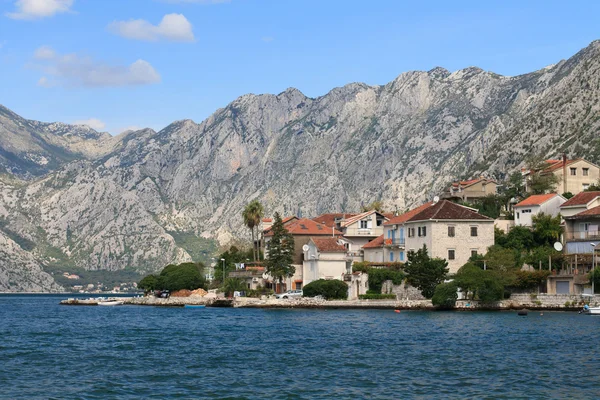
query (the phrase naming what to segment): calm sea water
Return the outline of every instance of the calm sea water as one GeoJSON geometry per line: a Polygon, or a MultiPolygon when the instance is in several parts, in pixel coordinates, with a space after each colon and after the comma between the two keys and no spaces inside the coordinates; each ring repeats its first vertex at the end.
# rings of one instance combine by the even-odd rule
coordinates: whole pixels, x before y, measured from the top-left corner
{"type": "Polygon", "coordinates": [[[395,312],[380,310],[273,310],[156,308],[131,306],[115,307],[85,307],[59,306],[57,296],[0,296],[0,398],[14,399],[53,398],[112,399],[164,398],[295,399],[324,398],[541,398],[600,398],[599,317],[554,312],[530,313],[528,317],[518,317],[515,312],[395,312]]]}

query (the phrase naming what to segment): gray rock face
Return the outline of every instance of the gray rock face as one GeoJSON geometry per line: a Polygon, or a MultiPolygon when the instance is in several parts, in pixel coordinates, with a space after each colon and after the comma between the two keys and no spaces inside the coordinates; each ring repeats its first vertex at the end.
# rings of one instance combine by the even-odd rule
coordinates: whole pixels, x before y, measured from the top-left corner
{"type": "Polygon", "coordinates": [[[427,72],[406,72],[382,87],[355,83],[334,89],[321,98],[308,98],[294,88],[275,95],[243,95],[199,124],[189,120],[175,122],[159,132],[147,129],[112,138],[89,131],[73,131],[58,124],[24,123],[4,110],[0,138],[44,131],[51,139],[45,140],[80,156],[69,162],[55,155],[57,169],[39,180],[29,182],[0,180],[0,215],[6,228],[37,245],[29,253],[42,263],[48,256],[48,249],[59,249],[63,257],[84,268],[116,270],[129,266],[146,271],[158,270],[168,262],[190,260],[190,255],[175,240],[172,231],[226,242],[233,237],[249,239],[249,231],[242,226],[241,210],[252,198],[262,201],[269,216],[274,212],[310,216],[325,212],[355,211],[364,203],[382,199],[386,208],[402,210],[437,195],[450,180],[483,174],[501,179],[524,164],[528,155],[555,156],[564,150],[570,156],[584,156],[594,162],[600,162],[600,42],[595,42],[569,60],[523,76],[505,77],[473,67],[451,73],[439,67],[427,72]]]}

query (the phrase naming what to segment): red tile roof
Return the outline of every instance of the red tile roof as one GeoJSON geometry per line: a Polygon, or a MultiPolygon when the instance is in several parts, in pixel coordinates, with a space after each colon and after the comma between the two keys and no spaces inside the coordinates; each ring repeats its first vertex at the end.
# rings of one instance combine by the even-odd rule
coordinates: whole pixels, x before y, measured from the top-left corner
{"type": "Polygon", "coordinates": [[[346,248],[338,243],[338,239],[330,237],[331,238],[321,238],[311,237],[311,239],[317,248],[321,252],[346,252],[346,248]]]}
{"type": "Polygon", "coordinates": [[[600,196],[600,191],[592,191],[588,192],[582,192],[576,195],[561,205],[561,208],[566,207],[586,205],[591,201],[600,196]]]}
{"type": "Polygon", "coordinates": [[[523,200],[514,206],[515,207],[530,206],[536,205],[540,205],[544,203],[558,195],[559,194],[553,193],[548,194],[534,195],[533,195],[523,200]]]}
{"type": "Polygon", "coordinates": [[[311,219],[314,221],[325,225],[331,227],[336,227],[335,219],[343,219],[350,218],[358,214],[354,213],[327,213],[311,219]]]}
{"type": "Polygon", "coordinates": [[[590,209],[582,212],[570,217],[565,217],[565,219],[585,219],[592,218],[597,219],[595,218],[600,218],[600,206],[596,206],[596,207],[590,209]]]}
{"type": "Polygon", "coordinates": [[[265,222],[272,222],[272,219],[270,218],[263,218],[262,221],[265,222]]]}
{"type": "Polygon", "coordinates": [[[425,209],[433,204],[433,202],[429,202],[424,204],[405,213],[395,217],[384,223],[384,226],[394,225],[403,223],[425,209]]]}
{"type": "MultiPolygon", "coordinates": [[[[285,226],[296,220],[298,220],[298,217],[294,216],[288,216],[282,220],[282,222],[284,225],[285,226]]],[[[271,224],[268,228],[264,229],[263,234],[266,235],[269,233],[272,227],[272,225],[271,224]]],[[[267,218],[263,219],[264,222],[273,222],[271,219],[267,218]],[[269,221],[264,221],[266,220],[271,220],[269,221]]]]}
{"type": "MultiPolygon", "coordinates": [[[[284,222],[284,227],[293,235],[328,236],[334,235],[339,236],[343,234],[336,230],[314,221],[306,218],[301,218],[303,219],[294,220],[286,224],[284,222]]],[[[272,236],[272,228],[264,232],[264,236],[272,236]]]]}
{"type": "MultiPolygon", "coordinates": [[[[561,160],[546,160],[546,162],[550,164],[548,167],[544,168],[542,172],[552,172],[557,170],[563,168],[563,161],[561,160]]],[[[576,159],[574,160],[567,160],[566,163],[567,166],[575,162],[582,160],[583,159],[576,159]]]]}
{"type": "Polygon", "coordinates": [[[341,225],[345,227],[346,227],[362,219],[363,218],[373,214],[374,213],[382,214],[375,210],[370,210],[346,219],[346,220],[342,221],[341,225]]]}
{"type": "Polygon", "coordinates": [[[411,222],[427,220],[479,220],[486,221],[484,220],[494,221],[490,218],[482,215],[470,208],[462,206],[447,200],[441,200],[417,213],[405,222],[411,222]]]}
{"type": "Polygon", "coordinates": [[[384,235],[381,235],[369,242],[363,246],[363,249],[376,248],[378,248],[383,247],[384,241],[384,235]]]}

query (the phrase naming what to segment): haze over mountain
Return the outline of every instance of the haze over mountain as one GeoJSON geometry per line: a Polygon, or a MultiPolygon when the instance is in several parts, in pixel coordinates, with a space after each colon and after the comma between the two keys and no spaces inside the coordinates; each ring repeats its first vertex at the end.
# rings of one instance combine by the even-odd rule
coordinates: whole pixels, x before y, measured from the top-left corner
{"type": "Polygon", "coordinates": [[[241,210],[251,199],[260,199],[268,213],[315,215],[323,212],[352,211],[374,200],[382,200],[388,210],[402,210],[435,196],[450,180],[483,174],[500,179],[523,164],[530,155],[550,157],[566,151],[570,157],[584,156],[593,162],[600,162],[600,41],[596,41],[569,59],[527,75],[505,77],[473,67],[451,73],[443,68],[403,73],[390,83],[378,87],[354,82],[317,98],[309,98],[293,87],[277,95],[243,95],[199,124],[189,120],[177,121],[158,132],[147,129],[112,137],[86,127],[28,121],[0,107],[0,167],[6,172],[0,179],[0,239],[8,244],[0,248],[0,290],[51,290],[51,281],[41,268],[62,263],[90,269],[156,271],[168,263],[200,258],[195,238],[216,239],[224,244],[235,237],[249,240],[249,231],[242,225],[241,210]],[[28,267],[29,281],[22,277],[26,258],[28,267]]]}

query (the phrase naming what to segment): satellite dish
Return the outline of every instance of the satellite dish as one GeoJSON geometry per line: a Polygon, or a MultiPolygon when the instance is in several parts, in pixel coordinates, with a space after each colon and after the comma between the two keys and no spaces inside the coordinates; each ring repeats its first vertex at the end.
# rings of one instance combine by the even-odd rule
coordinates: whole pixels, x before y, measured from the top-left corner
{"type": "Polygon", "coordinates": [[[306,243],[302,248],[304,252],[307,252],[309,249],[309,247],[306,243]]]}
{"type": "Polygon", "coordinates": [[[563,250],[563,246],[562,243],[558,242],[555,242],[553,246],[555,250],[560,252],[561,251],[563,250]]]}
{"type": "Polygon", "coordinates": [[[433,199],[433,203],[435,204],[435,203],[439,202],[440,199],[439,196],[435,196],[433,199]]]}

